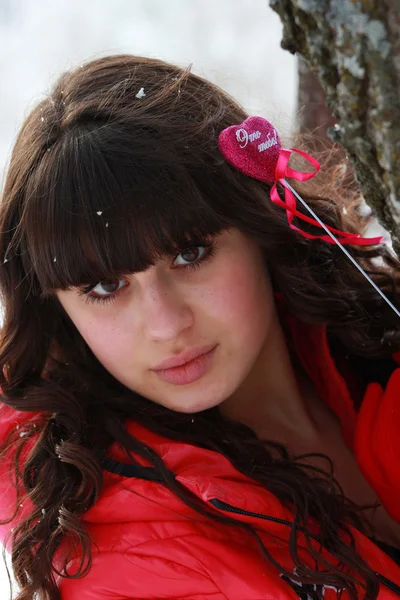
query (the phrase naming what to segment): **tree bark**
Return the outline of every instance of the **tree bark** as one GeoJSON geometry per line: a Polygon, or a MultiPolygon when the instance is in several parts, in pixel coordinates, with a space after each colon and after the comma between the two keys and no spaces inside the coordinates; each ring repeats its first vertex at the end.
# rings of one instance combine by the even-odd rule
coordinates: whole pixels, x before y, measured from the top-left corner
{"type": "Polygon", "coordinates": [[[390,234],[395,252],[400,256],[400,0],[270,0],[270,5],[280,16],[284,26],[282,47],[306,60],[317,77],[325,93],[326,101],[338,122],[331,132],[332,139],[341,143],[352,161],[363,198],[374,211],[379,221],[390,234]]]}
{"type": "Polygon", "coordinates": [[[327,106],[324,92],[315,73],[311,70],[304,58],[298,57],[298,87],[297,110],[297,125],[298,131],[302,134],[311,134],[317,137],[317,144],[325,147],[333,144],[328,135],[328,130],[337,123],[331,109],[327,106]]]}

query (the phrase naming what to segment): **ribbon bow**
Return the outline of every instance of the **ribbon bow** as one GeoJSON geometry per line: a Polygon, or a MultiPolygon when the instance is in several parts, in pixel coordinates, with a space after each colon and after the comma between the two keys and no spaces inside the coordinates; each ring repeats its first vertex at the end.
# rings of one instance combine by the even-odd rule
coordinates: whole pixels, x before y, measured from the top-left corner
{"type": "MultiPolygon", "coordinates": [[[[380,244],[384,237],[364,238],[359,234],[350,233],[341,231],[327,225],[322,226],[321,222],[298,211],[293,188],[287,183],[286,178],[290,178],[300,181],[307,181],[316,175],[320,168],[319,162],[314,158],[301,150],[294,148],[286,149],[281,147],[281,143],[275,127],[267,120],[258,116],[248,117],[242,124],[228,127],[220,133],[218,142],[221,153],[228,162],[248,176],[264,181],[273,183],[270,193],[271,201],[286,210],[289,226],[308,239],[319,239],[328,243],[335,244],[335,240],[328,235],[313,235],[292,224],[294,216],[317,227],[325,228],[339,236],[340,244],[367,245],[380,244]],[[299,154],[315,168],[315,172],[301,172],[288,167],[289,160],[293,152],[299,154]],[[284,201],[280,198],[277,188],[278,181],[284,186],[284,201]]],[[[312,212],[303,199],[296,194],[311,213],[312,212]]]]}

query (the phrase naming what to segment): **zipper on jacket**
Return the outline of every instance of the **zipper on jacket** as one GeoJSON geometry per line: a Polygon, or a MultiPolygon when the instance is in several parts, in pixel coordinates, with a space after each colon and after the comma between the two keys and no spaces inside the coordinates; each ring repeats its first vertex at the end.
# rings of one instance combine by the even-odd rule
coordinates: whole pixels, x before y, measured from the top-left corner
{"type": "MultiPolygon", "coordinates": [[[[209,501],[214,507],[224,511],[262,519],[292,527],[293,523],[289,521],[270,516],[244,510],[238,508],[216,498],[209,501]]],[[[400,586],[383,575],[376,571],[374,572],[380,582],[393,592],[400,596],[400,586]]],[[[310,537],[321,543],[321,539],[317,536],[308,532],[310,537]]],[[[305,532],[305,527],[298,527],[299,531],[305,532]]]]}

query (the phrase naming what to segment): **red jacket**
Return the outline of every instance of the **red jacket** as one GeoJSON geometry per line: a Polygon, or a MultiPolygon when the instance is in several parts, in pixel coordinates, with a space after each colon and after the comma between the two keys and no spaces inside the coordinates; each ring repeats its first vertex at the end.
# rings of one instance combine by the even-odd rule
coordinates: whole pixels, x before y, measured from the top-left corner
{"type": "MultiPolygon", "coordinates": [[[[119,600],[175,598],[190,600],[258,600],[262,599],[297,600],[300,592],[313,594],[311,589],[298,587],[262,558],[256,542],[241,531],[212,522],[189,508],[160,483],[137,477],[133,469],[130,478],[106,471],[104,489],[98,502],[83,516],[93,541],[93,565],[88,575],[80,579],[59,579],[62,600],[119,600]]],[[[395,369],[384,392],[376,382],[368,385],[360,411],[356,414],[347,384],[339,373],[330,353],[324,327],[305,325],[286,313],[285,318],[290,330],[300,359],[315,383],[318,393],[339,416],[345,441],[354,451],[361,469],[391,516],[400,523],[400,476],[400,443],[399,439],[400,410],[396,404],[397,392],[400,388],[400,369],[395,369]]],[[[276,537],[287,540],[292,516],[273,495],[235,469],[226,458],[218,453],[159,436],[129,420],[126,425],[131,433],[157,451],[178,481],[204,502],[229,515],[263,529],[262,540],[269,552],[290,571],[293,565],[286,545],[278,542],[276,537]]],[[[381,586],[379,598],[383,600],[400,596],[400,568],[365,536],[353,530],[359,552],[372,568],[380,574],[381,586]]],[[[0,518],[7,516],[15,499],[15,493],[9,479],[9,465],[3,463],[0,467],[0,518]]],[[[8,430],[26,421],[26,416],[0,404],[0,436],[4,436],[8,430]]],[[[125,454],[115,443],[108,453],[112,459],[125,463],[125,454]]],[[[300,556],[312,567],[304,540],[299,534],[300,556]]],[[[80,561],[78,557],[69,564],[68,571],[72,574],[80,561]]],[[[336,591],[327,587],[324,598],[336,598],[336,591]]],[[[22,515],[29,512],[31,505],[27,500],[22,507],[22,515]]],[[[0,528],[0,538],[11,527],[12,523],[0,528]]]]}

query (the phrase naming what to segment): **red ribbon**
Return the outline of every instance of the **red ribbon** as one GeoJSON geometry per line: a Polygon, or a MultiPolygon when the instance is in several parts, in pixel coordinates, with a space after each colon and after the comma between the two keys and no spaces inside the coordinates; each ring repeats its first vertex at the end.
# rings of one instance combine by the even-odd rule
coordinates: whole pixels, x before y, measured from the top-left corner
{"type": "MultiPolygon", "coordinates": [[[[328,243],[335,244],[334,240],[328,235],[313,235],[302,230],[292,223],[294,216],[320,228],[322,226],[314,219],[299,212],[296,207],[296,199],[291,190],[286,187],[285,177],[289,177],[299,181],[307,181],[316,175],[320,168],[319,162],[313,157],[300,150],[294,148],[286,149],[282,148],[280,152],[275,170],[275,181],[270,193],[271,200],[277,205],[285,209],[290,227],[308,239],[319,239],[328,243]],[[316,170],[315,172],[302,172],[291,169],[288,164],[292,152],[295,152],[307,160],[316,170]],[[284,196],[286,201],[282,201],[279,195],[276,184],[278,181],[285,187],[284,196]]],[[[339,241],[342,245],[349,244],[362,246],[378,244],[382,242],[383,236],[371,238],[364,238],[359,234],[350,233],[341,231],[327,225],[326,226],[328,230],[342,237],[339,241]]]]}

